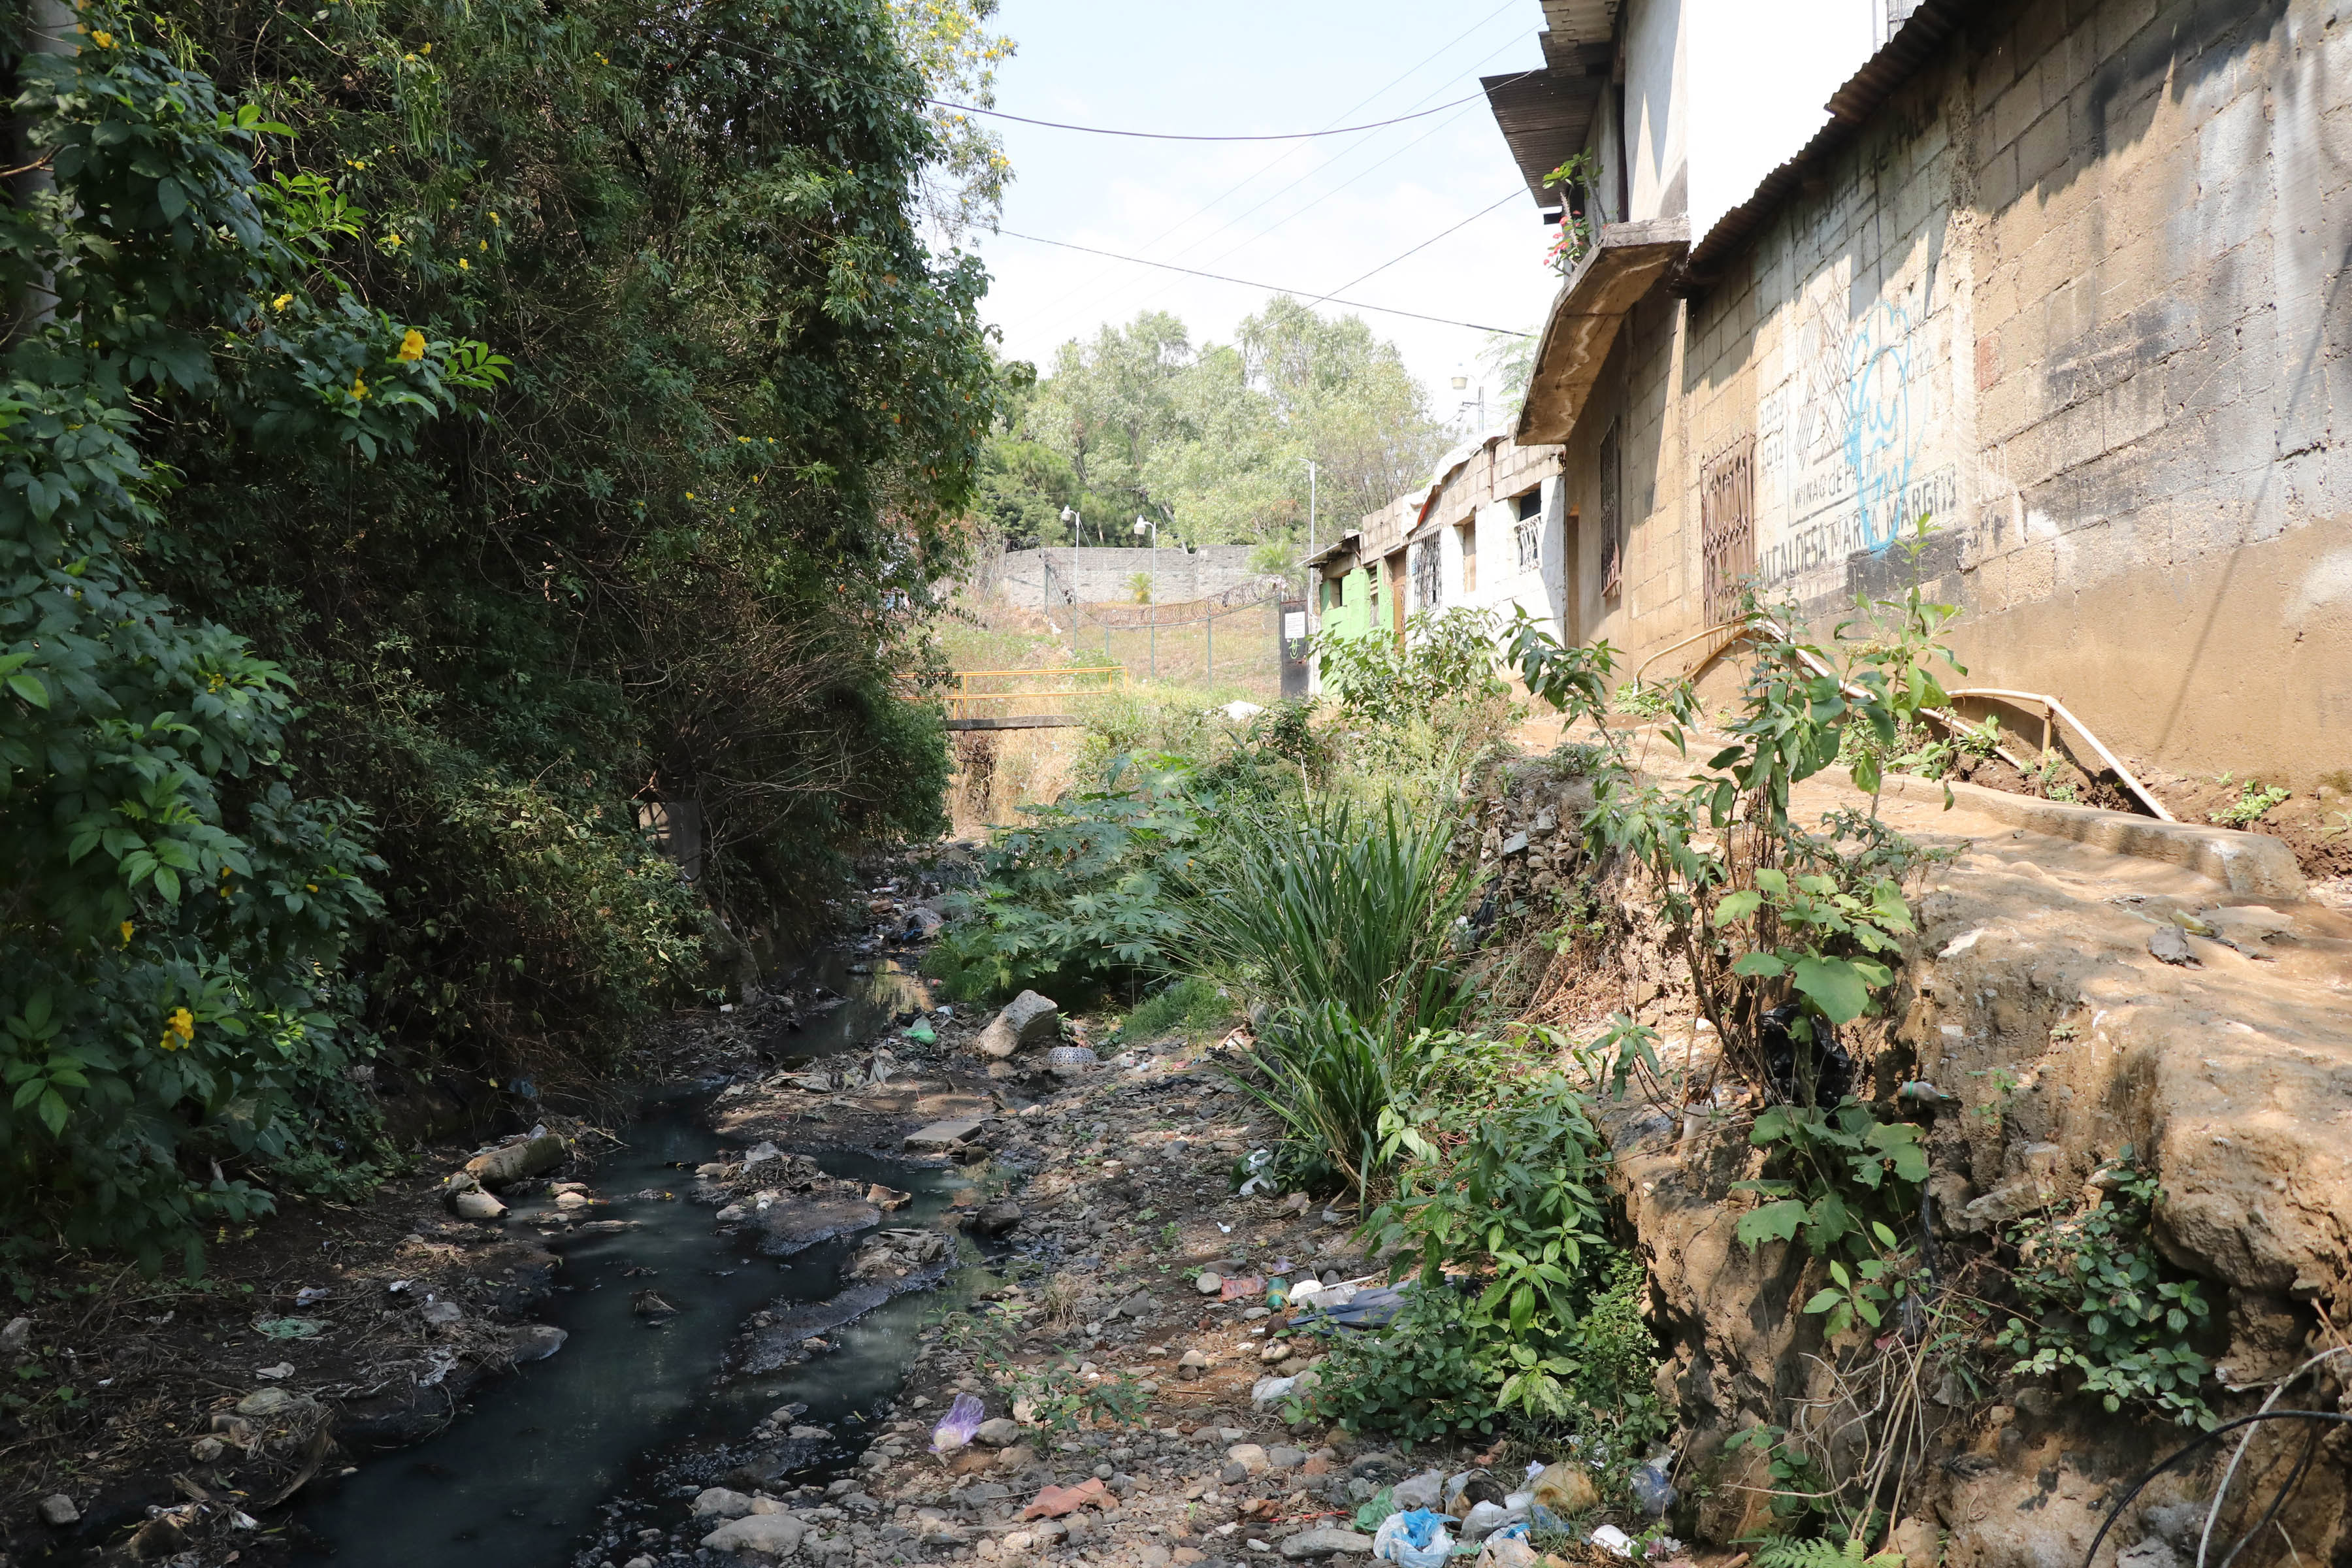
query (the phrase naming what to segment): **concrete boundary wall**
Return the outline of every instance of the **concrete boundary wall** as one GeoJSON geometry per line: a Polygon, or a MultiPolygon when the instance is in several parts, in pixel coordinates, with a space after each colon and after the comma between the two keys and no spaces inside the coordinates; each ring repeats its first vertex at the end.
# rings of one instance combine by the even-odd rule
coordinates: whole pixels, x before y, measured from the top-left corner
{"type": "Polygon", "coordinates": [[[994,571],[994,590],[1001,598],[1024,607],[1040,609],[1066,604],[1120,604],[1136,602],[1134,578],[1157,576],[1153,602],[1174,605],[1205,598],[1256,581],[1262,574],[1249,570],[1254,545],[1209,545],[1190,552],[1178,548],[1062,547],[1005,552],[994,571]]]}

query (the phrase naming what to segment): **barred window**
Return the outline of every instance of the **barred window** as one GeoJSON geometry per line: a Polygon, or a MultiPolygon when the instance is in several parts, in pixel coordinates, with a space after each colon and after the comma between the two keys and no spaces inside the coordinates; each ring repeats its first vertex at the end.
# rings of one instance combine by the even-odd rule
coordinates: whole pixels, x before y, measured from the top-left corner
{"type": "Polygon", "coordinates": [[[1439,545],[1433,537],[1416,546],[1412,558],[1412,570],[1414,597],[1417,608],[1434,608],[1439,602],[1441,590],[1439,545]]]}

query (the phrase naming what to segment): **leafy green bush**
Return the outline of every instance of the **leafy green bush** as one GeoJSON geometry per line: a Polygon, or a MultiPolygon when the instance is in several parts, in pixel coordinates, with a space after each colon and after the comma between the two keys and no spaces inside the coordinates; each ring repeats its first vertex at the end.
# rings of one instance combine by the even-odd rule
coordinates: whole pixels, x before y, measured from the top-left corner
{"type": "Polygon", "coordinates": [[[1453,1047],[1488,1070],[1476,1089],[1457,1082],[1388,1113],[1382,1125],[1389,1153],[1402,1161],[1394,1194],[1368,1215],[1363,1233],[1374,1246],[1395,1251],[1391,1274],[1413,1276],[1406,1307],[1383,1331],[1340,1340],[1321,1370],[1313,1410],[1352,1429],[1381,1429],[1410,1441],[1511,1431],[1547,1441],[1574,1433],[1629,1468],[1671,1428],[1672,1417],[1653,1391],[1658,1347],[1639,1310],[1645,1279],[1639,1263],[1611,1242],[1602,1172],[1610,1155],[1582,1093],[1555,1073],[1530,1079],[1513,1075],[1511,1056],[1454,1040],[1453,1047]]]}
{"type": "Polygon", "coordinates": [[[1118,979],[1156,974],[1163,968],[1166,946],[1184,927],[1171,896],[1171,885],[1181,885],[1201,831],[1200,809],[1186,769],[1122,762],[1112,765],[1107,785],[1047,805],[1023,807],[1032,823],[995,836],[982,856],[982,880],[978,892],[956,898],[955,916],[935,945],[926,966],[960,997],[983,1000],[1027,988],[1097,990],[1118,979]]]}
{"type": "Polygon", "coordinates": [[[2010,1238],[2021,1258],[2013,1279],[2026,1312],[2009,1321],[1996,1341],[2019,1357],[2011,1371],[2020,1375],[2073,1374],[2080,1391],[2116,1413],[2128,1404],[2158,1411],[2180,1425],[2211,1427],[2218,1419],[2199,1391],[2211,1365],[2193,1346],[2210,1312],[2199,1282],[2163,1263],[2151,1237],[2152,1215],[2162,1194],[2157,1181],[2126,1148],[2094,1178],[2107,1184],[2098,1201],[2085,1211],[2064,1218],[2036,1215],[2011,1228],[2010,1238]]]}
{"type": "Polygon", "coordinates": [[[1332,634],[1319,639],[1315,651],[1326,686],[1337,693],[1347,715],[1379,731],[1402,732],[1427,715],[1433,704],[1502,696],[1509,689],[1496,675],[1496,620],[1492,612],[1460,605],[1438,611],[1421,610],[1408,619],[1403,648],[1386,628],[1375,627],[1352,635],[1332,634]]]}
{"type": "Polygon", "coordinates": [[[370,1125],[346,1076],[373,1047],[343,965],[357,931],[378,912],[367,814],[348,801],[298,795],[289,761],[296,714],[285,674],[229,629],[184,609],[149,585],[173,545],[162,503],[182,479],[152,454],[192,425],[288,459],[331,460],[346,477],[413,447],[421,424],[495,384],[501,363],[473,342],[416,329],[330,289],[313,299],[317,251],[364,218],[313,176],[259,177],[251,162],[261,135],[284,133],[253,108],[226,108],[208,79],[142,39],[146,22],[95,5],[80,11],[82,47],[18,55],[19,128],[55,172],[55,189],[0,211],[0,267],[11,300],[54,296],[52,311],[17,323],[0,378],[0,826],[9,892],[0,907],[0,1218],[11,1262],[47,1246],[127,1247],[152,1269],[175,1242],[197,1266],[196,1226],[266,1210],[271,1198],[256,1181],[315,1172],[320,1145],[367,1143],[370,1125]]]}

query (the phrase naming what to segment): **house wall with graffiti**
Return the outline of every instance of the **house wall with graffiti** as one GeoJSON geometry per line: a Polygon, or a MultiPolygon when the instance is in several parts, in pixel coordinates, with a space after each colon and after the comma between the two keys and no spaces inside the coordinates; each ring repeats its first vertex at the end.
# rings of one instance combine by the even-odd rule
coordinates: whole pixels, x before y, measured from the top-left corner
{"type": "MultiPolygon", "coordinates": [[[[2056,693],[2126,754],[2181,773],[2252,770],[2294,787],[2352,784],[2352,20],[2313,0],[2259,0],[2235,7],[2103,0],[2086,6],[1994,5],[1913,76],[1725,270],[1683,300],[1656,295],[1626,320],[1598,394],[1570,439],[1567,485],[1592,528],[1602,430],[1621,426],[1626,578],[1616,598],[1579,589],[1582,637],[1604,636],[1642,659],[1706,629],[1708,552],[1727,552],[1720,477],[1732,458],[1753,468],[1752,510],[1738,516],[1740,572],[1767,597],[1822,617],[1915,581],[1963,610],[1954,638],[1977,683],[2056,693]]],[[[1706,640],[1660,668],[1678,668],[1714,650],[1706,640]]]]}

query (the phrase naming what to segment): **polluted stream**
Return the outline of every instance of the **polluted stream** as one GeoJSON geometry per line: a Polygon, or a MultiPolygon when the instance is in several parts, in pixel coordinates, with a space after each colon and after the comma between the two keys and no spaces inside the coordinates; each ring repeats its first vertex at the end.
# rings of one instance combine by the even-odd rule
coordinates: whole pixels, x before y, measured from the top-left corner
{"type": "MultiPolygon", "coordinates": [[[[758,1254],[751,1236],[717,1235],[710,1207],[690,1201],[694,1167],[728,1150],[701,1118],[716,1083],[653,1099],[593,1173],[600,1218],[635,1222],[618,1233],[552,1237],[547,1245],[563,1258],[557,1289],[538,1317],[568,1333],[559,1352],[477,1391],[443,1431],[410,1447],[364,1458],[354,1474],[312,1487],[297,1515],[311,1546],[298,1561],[349,1568],[534,1568],[635,1555],[604,1537],[675,1521],[682,1485],[672,1461],[740,1446],[761,1417],[784,1405],[806,1406],[794,1421],[832,1428],[837,1442],[811,1458],[810,1479],[846,1471],[878,1406],[900,1387],[924,1317],[966,1294],[965,1268],[952,1266],[936,1289],[899,1295],[824,1336],[833,1349],[776,1372],[719,1379],[726,1351],[754,1312],[827,1300],[841,1293],[854,1236],[820,1243],[780,1260],[758,1254]],[[654,1320],[633,1312],[632,1296],[653,1288],[676,1313],[654,1320]]],[[[816,1058],[871,1037],[898,1008],[921,1005],[918,981],[890,971],[860,976],[837,957],[800,977],[851,994],[788,1037],[795,1052],[816,1058]]],[[[931,1226],[969,1181],[961,1173],[837,1150],[809,1150],[826,1174],[888,1184],[913,1195],[888,1225],[931,1226]]],[[[517,1202],[509,1222],[526,1226],[551,1208],[551,1200],[517,1202]]]]}

